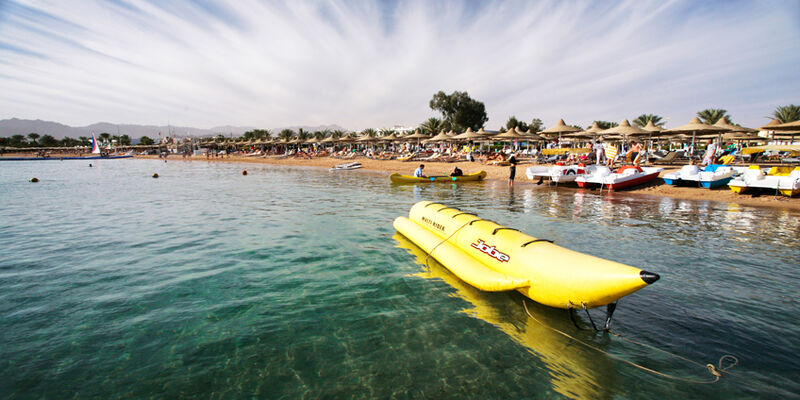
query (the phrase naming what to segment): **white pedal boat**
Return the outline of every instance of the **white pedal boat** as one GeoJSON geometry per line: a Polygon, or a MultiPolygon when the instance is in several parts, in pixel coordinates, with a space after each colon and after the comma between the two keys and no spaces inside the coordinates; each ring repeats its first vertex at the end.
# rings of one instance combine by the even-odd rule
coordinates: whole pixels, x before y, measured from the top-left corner
{"type": "Polygon", "coordinates": [[[580,176],[575,179],[578,185],[583,188],[598,186],[604,186],[610,190],[614,190],[639,185],[655,180],[664,168],[648,167],[624,166],[613,172],[610,168],[603,166],[598,166],[593,173],[580,176]]]}
{"type": "Polygon", "coordinates": [[[583,164],[573,165],[564,165],[561,163],[557,163],[552,166],[533,166],[526,169],[526,175],[530,180],[541,179],[548,179],[555,183],[559,183],[574,182],[578,176],[593,172],[597,167],[594,165],[587,166],[583,164]]]}
{"type": "Polygon", "coordinates": [[[782,194],[790,197],[800,195],[800,167],[796,167],[778,166],[763,170],[759,166],[753,165],[744,171],[741,176],[731,180],[728,184],[732,191],[739,193],[743,193],[755,189],[770,189],[778,191],[782,194]]]}
{"type": "Polygon", "coordinates": [[[712,188],[722,186],[728,183],[730,180],[744,172],[745,167],[735,167],[718,164],[711,164],[702,169],[695,165],[685,165],[678,171],[667,173],[662,177],[667,185],[675,185],[686,184],[696,186],[701,186],[704,188],[712,188]]]}

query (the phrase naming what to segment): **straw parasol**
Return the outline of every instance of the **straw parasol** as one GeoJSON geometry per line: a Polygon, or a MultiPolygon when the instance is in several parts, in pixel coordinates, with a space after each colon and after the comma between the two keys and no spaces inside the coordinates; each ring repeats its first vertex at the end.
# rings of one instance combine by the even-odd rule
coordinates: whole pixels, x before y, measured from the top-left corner
{"type": "Polygon", "coordinates": [[[430,137],[429,136],[422,133],[421,133],[418,128],[413,134],[406,136],[402,139],[427,139],[430,137]]]}
{"type": "Polygon", "coordinates": [[[442,130],[439,134],[424,141],[429,142],[438,142],[451,141],[454,139],[453,138],[449,136],[442,130]]]}
{"type": "Polygon", "coordinates": [[[703,123],[695,116],[688,124],[666,130],[665,133],[674,134],[683,133],[687,134],[691,132],[692,136],[691,146],[694,148],[695,138],[698,133],[714,133],[727,131],[728,129],[703,123]]]}
{"type": "Polygon", "coordinates": [[[571,126],[566,125],[563,119],[560,119],[556,125],[542,131],[541,133],[546,134],[559,134],[582,131],[581,129],[571,126]]]}
{"type": "Polygon", "coordinates": [[[600,134],[605,135],[611,135],[616,134],[624,136],[629,136],[646,135],[650,133],[649,131],[633,126],[631,126],[628,120],[624,119],[620,124],[614,127],[601,131],[600,134]]]}
{"type": "Polygon", "coordinates": [[[472,141],[485,139],[485,138],[490,135],[481,128],[478,132],[474,132],[470,127],[463,133],[455,136],[450,139],[457,140],[461,140],[472,141]]]}
{"type": "Polygon", "coordinates": [[[649,120],[647,124],[643,127],[640,129],[656,134],[665,131],[665,129],[661,127],[654,124],[652,120],[649,120]]]}
{"type": "Polygon", "coordinates": [[[713,126],[724,128],[731,132],[744,132],[751,133],[756,131],[753,129],[735,125],[728,123],[724,118],[720,118],[713,126]]]}
{"type": "Polygon", "coordinates": [[[777,119],[773,119],[770,123],[762,127],[761,126],[761,130],[784,131],[796,131],[800,132],[800,120],[781,124],[777,119]]]}

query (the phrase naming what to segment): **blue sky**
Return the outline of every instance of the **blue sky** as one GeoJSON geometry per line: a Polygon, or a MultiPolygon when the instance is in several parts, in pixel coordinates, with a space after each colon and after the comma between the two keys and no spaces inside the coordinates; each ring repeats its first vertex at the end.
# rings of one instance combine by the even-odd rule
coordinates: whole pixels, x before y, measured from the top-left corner
{"type": "Polygon", "coordinates": [[[526,122],[537,116],[549,127],[562,117],[569,124],[589,125],[595,119],[617,121],[647,113],[662,115],[672,127],[687,123],[697,111],[710,107],[727,109],[737,124],[760,127],[777,105],[800,104],[800,3],[796,1],[476,1],[229,1],[0,1],[0,118],[46,119],[79,126],[97,122],[188,125],[203,128],[227,124],[269,128],[293,125],[335,124],[354,130],[418,124],[436,114],[427,105],[435,91],[465,91],[486,105],[490,129],[496,129],[512,115],[526,122]]]}

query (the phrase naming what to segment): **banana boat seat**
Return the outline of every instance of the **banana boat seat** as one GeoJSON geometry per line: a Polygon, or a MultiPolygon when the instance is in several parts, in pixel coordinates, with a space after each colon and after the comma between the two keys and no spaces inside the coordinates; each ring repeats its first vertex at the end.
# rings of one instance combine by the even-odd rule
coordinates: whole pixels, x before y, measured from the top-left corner
{"type": "Polygon", "coordinates": [[[395,229],[465,282],[483,291],[501,291],[516,290],[532,300],[548,306],[567,309],[584,307],[594,308],[609,304],[658,280],[658,275],[637,268],[566,249],[544,239],[539,239],[460,210],[428,201],[423,201],[415,204],[411,209],[408,218],[401,216],[394,220],[395,229]]]}

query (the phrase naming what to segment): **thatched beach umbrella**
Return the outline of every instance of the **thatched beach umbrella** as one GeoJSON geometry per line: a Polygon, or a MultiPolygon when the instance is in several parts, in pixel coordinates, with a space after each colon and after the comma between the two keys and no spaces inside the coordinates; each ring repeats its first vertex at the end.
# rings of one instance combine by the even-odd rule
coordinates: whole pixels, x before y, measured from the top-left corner
{"type": "Polygon", "coordinates": [[[451,141],[454,139],[453,138],[449,136],[442,130],[439,134],[424,141],[427,142],[438,142],[451,141]]]}
{"type": "Polygon", "coordinates": [[[563,119],[560,119],[555,125],[542,131],[539,133],[546,134],[563,134],[573,132],[577,132],[581,131],[581,129],[571,126],[566,125],[563,119]]]}
{"type": "Polygon", "coordinates": [[[486,138],[490,135],[482,129],[477,132],[472,131],[470,127],[463,133],[455,136],[450,139],[462,141],[472,141],[481,140],[486,138]]]}
{"type": "Polygon", "coordinates": [[[650,132],[641,128],[636,127],[631,125],[627,119],[624,119],[620,124],[614,127],[599,132],[603,135],[611,135],[616,134],[621,135],[626,137],[629,136],[648,135],[650,132]]]}
{"type": "Polygon", "coordinates": [[[712,125],[702,123],[697,117],[694,117],[688,124],[666,130],[665,133],[675,134],[682,133],[692,133],[691,148],[694,150],[695,138],[698,133],[714,133],[727,131],[727,129],[712,125]]]}

